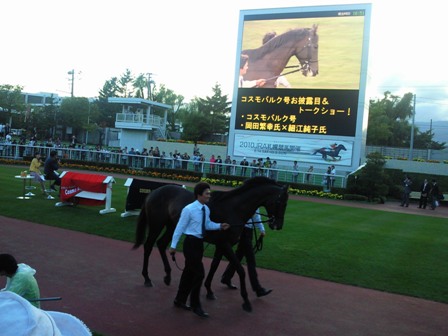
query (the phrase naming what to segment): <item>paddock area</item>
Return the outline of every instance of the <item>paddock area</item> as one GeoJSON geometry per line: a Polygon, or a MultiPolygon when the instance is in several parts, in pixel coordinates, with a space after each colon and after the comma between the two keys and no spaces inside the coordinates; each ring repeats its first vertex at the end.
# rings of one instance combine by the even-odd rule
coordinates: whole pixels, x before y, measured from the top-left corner
{"type": "MultiPolygon", "coordinates": [[[[219,283],[219,276],[227,263],[222,262],[214,282],[215,293],[219,299],[215,301],[207,301],[203,289],[203,307],[210,315],[210,319],[202,319],[190,312],[175,308],[173,304],[181,272],[173,266],[173,281],[170,287],[164,285],[162,263],[156,250],[152,255],[150,262],[150,273],[155,286],[151,288],[144,287],[141,273],[142,249],[133,250],[130,243],[4,217],[0,216],[1,253],[13,253],[19,262],[24,262],[37,269],[36,277],[40,285],[42,297],[62,296],[62,301],[42,302],[42,308],[73,314],[85,322],[89,328],[106,336],[117,336],[178,335],[181,330],[183,335],[245,336],[290,335],[392,335],[397,336],[448,335],[448,305],[425,300],[339,284],[267,270],[259,269],[259,277],[264,287],[274,289],[269,296],[258,299],[252,291],[249,295],[253,306],[253,313],[244,312],[241,307],[242,301],[238,291],[230,290],[219,283]]],[[[210,264],[210,259],[204,258],[206,271],[210,264]]],[[[178,253],[178,261],[182,265],[182,254],[178,253]]],[[[4,285],[2,277],[0,287],[4,285]]]]}

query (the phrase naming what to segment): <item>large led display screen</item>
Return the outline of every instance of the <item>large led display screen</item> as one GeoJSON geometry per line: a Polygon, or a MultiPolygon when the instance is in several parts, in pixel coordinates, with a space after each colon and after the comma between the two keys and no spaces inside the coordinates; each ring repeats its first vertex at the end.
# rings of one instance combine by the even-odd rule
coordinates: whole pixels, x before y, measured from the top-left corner
{"type": "Polygon", "coordinates": [[[229,143],[229,155],[238,157],[259,158],[269,157],[278,161],[295,161],[315,163],[324,163],[331,160],[342,166],[353,167],[357,166],[360,150],[363,145],[363,121],[365,117],[365,92],[367,72],[368,39],[370,19],[370,4],[305,7],[241,11],[236,63],[235,84],[232,108],[229,143]]]}

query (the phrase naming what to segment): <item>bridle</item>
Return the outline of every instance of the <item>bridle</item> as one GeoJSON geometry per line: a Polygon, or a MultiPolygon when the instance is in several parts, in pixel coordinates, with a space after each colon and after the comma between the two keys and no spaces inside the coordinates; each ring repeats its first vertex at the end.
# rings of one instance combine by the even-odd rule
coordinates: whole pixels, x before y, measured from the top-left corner
{"type": "Polygon", "coordinates": [[[311,63],[315,63],[319,61],[317,60],[312,60],[312,50],[313,46],[312,42],[311,31],[309,31],[308,40],[307,44],[304,46],[302,48],[296,55],[301,64],[301,70],[304,72],[310,71],[311,63]],[[306,50],[306,57],[304,61],[300,61],[300,59],[299,55],[306,50]]]}
{"type": "Polygon", "coordinates": [[[309,31],[308,32],[308,39],[307,37],[308,42],[304,45],[300,51],[295,54],[296,58],[299,60],[300,64],[291,66],[286,66],[285,69],[288,69],[295,68],[295,70],[284,72],[286,73],[281,73],[280,75],[271,77],[267,79],[266,80],[266,81],[275,80],[280,77],[301,71],[303,73],[310,71],[311,65],[311,63],[316,63],[319,61],[317,60],[312,60],[312,49],[313,47],[311,34],[311,30],[309,31]],[[307,53],[305,60],[303,61],[302,62],[299,56],[305,49],[307,53]]]}

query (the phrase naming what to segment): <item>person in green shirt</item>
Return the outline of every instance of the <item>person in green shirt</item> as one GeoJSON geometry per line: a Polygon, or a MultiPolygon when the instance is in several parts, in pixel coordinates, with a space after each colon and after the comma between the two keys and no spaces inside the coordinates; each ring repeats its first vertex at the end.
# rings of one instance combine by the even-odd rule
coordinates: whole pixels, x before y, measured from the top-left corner
{"type": "Polygon", "coordinates": [[[38,301],[31,302],[31,300],[40,298],[40,290],[37,281],[34,276],[36,274],[36,270],[23,263],[18,264],[15,258],[9,254],[0,254],[0,276],[7,276],[6,287],[1,290],[4,291],[11,291],[21,296],[32,303],[35,307],[40,308],[40,302],[38,301]]]}

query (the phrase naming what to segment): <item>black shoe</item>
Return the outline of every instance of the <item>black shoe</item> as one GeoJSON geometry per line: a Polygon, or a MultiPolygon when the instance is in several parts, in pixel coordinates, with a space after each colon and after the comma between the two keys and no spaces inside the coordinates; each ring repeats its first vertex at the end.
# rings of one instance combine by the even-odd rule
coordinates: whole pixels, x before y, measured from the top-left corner
{"type": "Polygon", "coordinates": [[[233,285],[231,282],[231,280],[228,280],[224,278],[221,278],[221,283],[225,285],[230,289],[237,289],[237,286],[233,285]]]}
{"type": "Polygon", "coordinates": [[[185,310],[191,310],[191,307],[185,303],[181,302],[176,299],[174,301],[174,305],[179,308],[181,308],[185,310]]]}
{"type": "Polygon", "coordinates": [[[209,316],[209,314],[203,311],[201,307],[195,307],[193,310],[194,313],[200,317],[204,318],[208,318],[209,316]]]}
{"type": "Polygon", "coordinates": [[[265,296],[271,293],[272,291],[272,289],[270,289],[260,288],[260,289],[256,291],[257,298],[258,297],[260,297],[265,296]]]}

